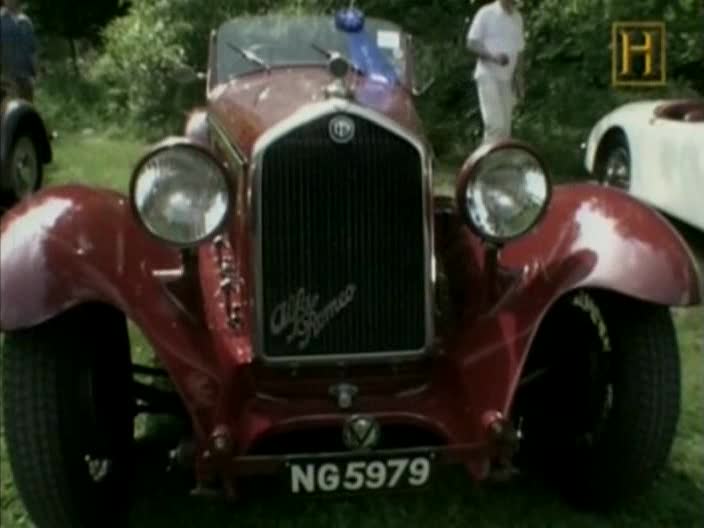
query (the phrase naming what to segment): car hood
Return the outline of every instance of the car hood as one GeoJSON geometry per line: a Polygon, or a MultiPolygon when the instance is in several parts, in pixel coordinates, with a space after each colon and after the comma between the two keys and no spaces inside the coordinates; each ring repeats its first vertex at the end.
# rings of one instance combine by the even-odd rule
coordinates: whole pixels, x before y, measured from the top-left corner
{"type": "MultiPolygon", "coordinates": [[[[319,68],[288,68],[244,77],[215,87],[209,92],[208,109],[210,115],[245,156],[250,157],[254,144],[262,134],[310,104],[326,101],[325,89],[334,79],[326,70],[319,68]]],[[[357,104],[394,121],[414,136],[422,137],[422,128],[411,97],[406,89],[397,85],[391,86],[382,81],[368,78],[357,78],[352,84],[357,104]]]]}

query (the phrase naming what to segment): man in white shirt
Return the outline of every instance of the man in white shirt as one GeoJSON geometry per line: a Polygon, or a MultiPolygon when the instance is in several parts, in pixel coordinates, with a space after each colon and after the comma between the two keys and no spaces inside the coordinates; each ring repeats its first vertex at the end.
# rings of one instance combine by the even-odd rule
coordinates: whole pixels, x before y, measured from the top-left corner
{"type": "Polygon", "coordinates": [[[515,6],[514,0],[496,0],[481,7],[474,18],[467,36],[467,48],[478,57],[474,75],[477,87],[482,118],[484,123],[484,144],[511,137],[513,110],[518,99],[522,98],[524,90],[522,67],[522,60],[525,44],[523,18],[515,6]]]}

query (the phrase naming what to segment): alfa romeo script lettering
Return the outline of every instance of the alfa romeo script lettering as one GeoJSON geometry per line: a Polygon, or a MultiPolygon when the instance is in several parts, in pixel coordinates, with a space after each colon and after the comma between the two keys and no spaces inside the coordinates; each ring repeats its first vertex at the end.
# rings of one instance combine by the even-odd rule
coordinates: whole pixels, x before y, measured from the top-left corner
{"type": "Polygon", "coordinates": [[[315,294],[309,294],[303,289],[290,296],[288,300],[282,302],[275,307],[272,313],[270,323],[270,329],[273,335],[279,336],[288,331],[286,338],[287,343],[292,343],[297,341],[297,345],[300,350],[306,349],[314,338],[317,338],[336,316],[353,302],[357,289],[356,285],[348,285],[339,295],[318,311],[319,295],[315,294]]]}

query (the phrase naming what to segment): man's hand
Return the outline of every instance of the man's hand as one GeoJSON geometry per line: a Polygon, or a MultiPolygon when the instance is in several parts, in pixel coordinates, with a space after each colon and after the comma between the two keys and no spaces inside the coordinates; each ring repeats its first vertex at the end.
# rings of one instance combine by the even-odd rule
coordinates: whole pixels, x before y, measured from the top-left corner
{"type": "Polygon", "coordinates": [[[496,63],[502,66],[504,66],[508,65],[509,61],[509,56],[504,53],[497,53],[499,54],[495,54],[491,55],[491,61],[496,63]]]}
{"type": "Polygon", "coordinates": [[[509,61],[508,55],[504,53],[496,53],[496,54],[489,52],[481,41],[470,39],[467,42],[467,48],[475,54],[481,59],[486,61],[491,62],[504,66],[508,65],[509,61]]]}

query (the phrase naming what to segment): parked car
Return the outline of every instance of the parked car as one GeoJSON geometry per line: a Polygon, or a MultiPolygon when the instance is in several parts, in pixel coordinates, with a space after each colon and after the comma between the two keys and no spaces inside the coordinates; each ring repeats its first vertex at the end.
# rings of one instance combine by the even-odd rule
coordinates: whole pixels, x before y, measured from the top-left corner
{"type": "Polygon", "coordinates": [[[173,441],[172,460],[195,475],[195,493],[236,498],[253,475],[284,475],[285,490],[298,496],[421,488],[434,478],[439,464],[461,463],[475,480],[503,477],[537,466],[573,500],[594,508],[616,505],[646,488],[666,463],[679,415],[680,373],[678,349],[669,307],[701,304],[697,267],[681,238],[655,211],[623,193],[595,184],[552,185],[547,166],[531,146],[514,140],[484,146],[471,154],[457,175],[456,198],[433,194],[433,153],[413,99],[430,83],[414,59],[419,46],[397,25],[345,9],[333,17],[254,16],[227,21],[211,35],[205,106],[190,113],[182,136],[164,139],[136,164],[128,195],[74,184],[46,189],[11,210],[1,223],[0,327],[6,334],[2,356],[4,421],[10,461],[21,497],[38,527],[73,528],[120,524],[117,505],[127,504],[135,414],[168,413],[186,420],[188,434],[173,441]],[[137,363],[130,353],[127,320],[141,329],[164,370],[137,363]],[[148,383],[148,377],[167,377],[174,388],[148,383]]]}
{"type": "Polygon", "coordinates": [[[0,84],[0,122],[1,132],[0,161],[2,169],[0,180],[0,212],[16,203],[39,189],[42,183],[44,165],[52,161],[52,150],[46,128],[40,114],[32,104],[18,97],[10,82],[3,80],[0,84]]]}
{"type": "Polygon", "coordinates": [[[604,116],[592,129],[586,147],[585,164],[588,172],[604,184],[622,189],[673,217],[704,231],[704,200],[699,190],[704,176],[704,99],[664,100],[638,102],[624,105],[604,116]]]}

